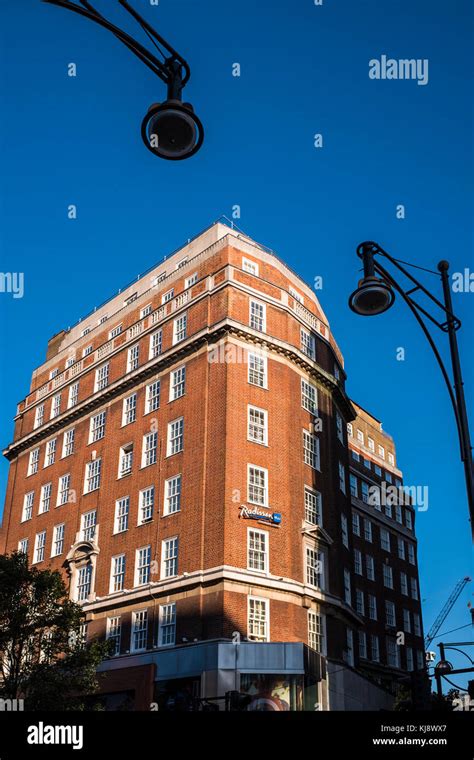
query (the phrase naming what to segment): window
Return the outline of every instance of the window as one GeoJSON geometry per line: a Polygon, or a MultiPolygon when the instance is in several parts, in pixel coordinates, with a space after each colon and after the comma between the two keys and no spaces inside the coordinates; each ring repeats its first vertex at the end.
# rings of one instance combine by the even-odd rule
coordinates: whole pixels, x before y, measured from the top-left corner
{"type": "Polygon", "coordinates": [[[348,569],[344,569],[344,596],[345,602],[349,605],[351,605],[351,585],[350,572],[348,569]]]}
{"type": "Polygon", "coordinates": [[[395,462],[394,461],[394,457],[393,453],[389,452],[388,455],[388,461],[391,466],[394,466],[395,462]]]}
{"type": "Polygon", "coordinates": [[[406,573],[402,572],[400,574],[400,578],[401,592],[403,595],[408,596],[408,581],[406,573]]]}
{"type": "Polygon", "coordinates": [[[362,555],[359,549],[354,549],[354,572],[359,575],[363,575],[362,560],[362,555]]]}
{"type": "Polygon", "coordinates": [[[400,505],[398,504],[396,505],[395,506],[395,517],[396,521],[400,524],[402,524],[403,520],[402,519],[402,509],[400,505]]]}
{"type": "Polygon", "coordinates": [[[379,662],[380,660],[379,640],[377,635],[371,635],[371,660],[375,662],[379,662]]]}
{"type": "Polygon", "coordinates": [[[385,601],[386,617],[386,624],[391,627],[396,627],[395,604],[391,601],[387,600],[385,601]]]}
{"type": "Polygon", "coordinates": [[[380,532],[381,546],[382,549],[388,552],[390,552],[390,534],[386,529],[380,528],[380,532]]]}
{"type": "Polygon", "coordinates": [[[153,287],[157,285],[166,279],[166,271],[164,271],[152,278],[152,285],[153,287]]]}
{"type": "Polygon", "coordinates": [[[355,535],[360,536],[360,515],[354,512],[352,514],[352,530],[355,535]]]}
{"type": "Polygon", "coordinates": [[[412,516],[411,512],[407,509],[408,510],[405,510],[406,523],[406,527],[411,530],[413,529],[412,516]]]}
{"type": "Polygon", "coordinates": [[[358,589],[356,589],[356,610],[359,615],[365,616],[365,611],[364,594],[362,590],[358,589]]]}
{"type": "Polygon", "coordinates": [[[322,498],[320,493],[307,486],[304,487],[305,511],[305,520],[312,525],[322,525],[322,498]]]}
{"type": "Polygon", "coordinates": [[[361,430],[357,430],[356,436],[358,441],[363,444],[364,444],[364,434],[361,430]]]}
{"type": "Polygon", "coordinates": [[[30,452],[29,457],[28,469],[27,472],[28,476],[32,475],[38,472],[39,458],[39,454],[40,450],[39,447],[30,452]]]}
{"type": "Polygon", "coordinates": [[[347,423],[347,433],[349,437],[353,437],[353,426],[351,423],[347,423]]]}
{"type": "Polygon", "coordinates": [[[128,397],[123,400],[122,425],[127,425],[135,422],[136,418],[137,394],[135,393],[128,397]]]}
{"type": "Polygon", "coordinates": [[[312,610],[308,610],[308,646],[321,654],[324,654],[326,650],[325,639],[325,621],[324,616],[312,610]]]}
{"type": "Polygon", "coordinates": [[[44,419],[44,403],[37,406],[35,412],[35,416],[34,427],[35,429],[43,425],[44,419]]]}
{"type": "Polygon", "coordinates": [[[408,633],[411,633],[411,622],[410,611],[406,609],[403,609],[403,630],[408,633]]]}
{"type": "Polygon", "coordinates": [[[368,448],[371,452],[375,452],[375,445],[374,440],[370,437],[368,437],[368,448]]]}
{"type": "Polygon", "coordinates": [[[247,554],[247,565],[249,570],[254,570],[264,572],[268,572],[268,534],[264,531],[252,529],[248,529],[247,554]]]}
{"type": "Polygon", "coordinates": [[[79,387],[79,382],[76,382],[69,386],[68,401],[68,408],[72,408],[74,406],[78,403],[79,387]]]}
{"type": "Polygon", "coordinates": [[[59,478],[58,484],[57,507],[68,503],[70,490],[70,474],[65,474],[59,478]]]}
{"type": "Polygon", "coordinates": [[[424,651],[422,650],[416,650],[417,669],[419,670],[423,669],[425,665],[424,658],[424,651]]]}
{"type": "Polygon", "coordinates": [[[97,510],[92,510],[81,515],[81,535],[83,541],[93,541],[96,533],[97,510]]]}
{"type": "Polygon", "coordinates": [[[76,591],[76,601],[80,602],[87,600],[91,592],[92,570],[91,564],[87,564],[86,566],[80,567],[77,574],[76,591]]]}
{"type": "Polygon", "coordinates": [[[111,656],[115,656],[120,653],[121,633],[121,616],[107,617],[106,638],[107,640],[112,642],[111,650],[110,652],[111,656]]]}
{"type": "Polygon", "coordinates": [[[61,402],[61,395],[60,393],[53,396],[51,407],[51,419],[55,418],[55,417],[59,416],[60,412],[61,402]]]}
{"type": "Polygon", "coordinates": [[[148,304],[140,310],[140,318],[142,319],[150,314],[152,310],[152,303],[148,304]]]}
{"type": "Polygon", "coordinates": [[[139,509],[138,524],[143,524],[150,521],[153,517],[154,503],[154,486],[151,486],[139,492],[139,509]]]}
{"type": "Polygon", "coordinates": [[[157,380],[152,383],[146,387],[146,402],[145,413],[149,413],[158,409],[160,405],[160,382],[161,381],[157,380]]]}
{"type": "Polygon", "coordinates": [[[146,651],[147,641],[148,617],[148,610],[142,610],[132,613],[132,624],[131,647],[132,652],[146,651]]]}
{"type": "Polygon", "coordinates": [[[342,541],[343,545],[347,548],[349,548],[348,525],[348,521],[346,516],[342,512],[341,514],[341,525],[342,541]]]}
{"type": "Polygon", "coordinates": [[[120,554],[111,558],[111,569],[109,593],[121,591],[124,589],[125,580],[126,560],[125,554],[120,554]]]}
{"type": "Polygon", "coordinates": [[[390,473],[389,472],[385,472],[385,480],[390,483],[392,483],[392,477],[390,473]]]}
{"type": "Polygon", "coordinates": [[[318,438],[313,434],[303,428],[303,462],[314,469],[320,470],[320,443],[318,438]]]}
{"type": "Polygon", "coordinates": [[[106,412],[104,411],[90,418],[90,422],[89,439],[89,443],[95,442],[101,439],[105,436],[105,432],[106,412]]]}
{"type": "Polygon", "coordinates": [[[376,475],[380,477],[381,477],[382,473],[382,471],[379,465],[374,464],[374,470],[376,475]]]}
{"type": "Polygon", "coordinates": [[[289,292],[292,297],[297,301],[302,304],[304,303],[304,299],[302,295],[293,288],[290,285],[289,290],[289,292]]]}
{"type": "Polygon", "coordinates": [[[136,550],[135,580],[135,586],[145,585],[150,582],[151,559],[151,546],[146,546],[136,550]]]}
{"type": "Polygon", "coordinates": [[[51,483],[47,483],[41,487],[40,502],[39,509],[39,513],[44,513],[48,511],[51,503],[52,485],[51,483]]]}
{"type": "Polygon", "coordinates": [[[366,555],[366,574],[368,579],[372,581],[375,581],[375,577],[374,558],[370,555],[366,555]]]}
{"type": "Polygon", "coordinates": [[[242,259],[242,267],[243,271],[251,274],[257,276],[259,275],[259,268],[257,263],[248,259],[244,257],[242,259]]]}
{"type": "Polygon", "coordinates": [[[267,386],[267,358],[258,354],[252,353],[248,353],[248,382],[259,387],[266,388],[267,386]]]}
{"type": "Polygon", "coordinates": [[[167,447],[167,456],[173,455],[182,451],[184,443],[184,418],[182,417],[169,423],[168,424],[167,447]]]}
{"type": "Polygon", "coordinates": [[[185,279],[185,289],[189,288],[190,287],[197,282],[198,278],[198,274],[199,273],[195,272],[194,273],[185,279]]]}
{"type": "Polygon", "coordinates": [[[316,356],[315,345],[315,336],[303,328],[301,328],[300,336],[301,338],[301,349],[303,353],[313,360],[315,360],[316,356]]]}
{"type": "Polygon", "coordinates": [[[115,505],[114,533],[120,533],[126,531],[128,528],[129,506],[129,497],[127,496],[116,500],[115,505]]]}
{"type": "Polygon", "coordinates": [[[421,636],[421,626],[420,615],[417,613],[413,613],[414,633],[417,636],[421,636]]]}
{"type": "Polygon", "coordinates": [[[174,295],[174,290],[173,288],[168,291],[162,296],[162,304],[165,304],[172,300],[172,299],[174,295]]]}
{"type": "Polygon", "coordinates": [[[139,365],[139,344],[135,344],[135,345],[129,348],[127,354],[127,372],[133,371],[137,369],[139,365]]]}
{"type": "Polygon", "coordinates": [[[383,567],[383,582],[385,587],[388,588],[393,589],[393,571],[391,566],[384,564],[383,567]]]}
{"type": "Polygon", "coordinates": [[[336,426],[337,436],[340,442],[344,444],[343,429],[343,420],[341,416],[337,411],[336,414],[336,426]]]}
{"type": "Polygon", "coordinates": [[[378,454],[380,458],[385,459],[385,450],[383,446],[379,445],[378,446],[378,454]]]}
{"type": "Polygon", "coordinates": [[[363,502],[367,504],[369,501],[369,486],[367,482],[362,480],[361,481],[361,497],[363,502]]]}
{"type": "Polygon", "coordinates": [[[248,597],[248,639],[251,641],[269,641],[269,626],[268,622],[269,600],[252,597],[248,597]]]}
{"type": "Polygon", "coordinates": [[[317,415],[318,410],[317,403],[317,388],[303,379],[301,379],[301,403],[302,407],[314,415],[317,415]]]}
{"type": "Polygon", "coordinates": [[[266,326],[266,309],[265,305],[256,301],[250,300],[250,327],[255,330],[262,332],[265,332],[266,326]]]}
{"type": "Polygon", "coordinates": [[[346,628],[346,648],[343,654],[343,658],[348,665],[354,667],[354,660],[353,637],[353,632],[351,628],[346,628]]]}
{"type": "Polygon", "coordinates": [[[334,371],[334,376],[336,380],[340,380],[340,371],[339,367],[335,362],[333,373],[334,371]]]}
{"type": "Polygon", "coordinates": [[[185,392],[186,368],[183,366],[171,372],[170,377],[170,401],[177,399],[183,396],[185,392]]]}
{"type": "Polygon", "coordinates": [[[35,539],[34,562],[36,563],[40,562],[44,560],[45,549],[46,539],[46,532],[45,530],[35,535],[35,539]]]}
{"type": "Polygon", "coordinates": [[[358,482],[356,476],[354,476],[351,472],[350,477],[350,490],[351,496],[358,498],[358,482]]]}
{"type": "Polygon", "coordinates": [[[187,256],[177,263],[176,268],[177,269],[179,269],[183,267],[187,264],[188,258],[187,256]]]}
{"type": "Polygon", "coordinates": [[[29,542],[28,538],[24,538],[19,541],[18,546],[18,552],[26,555],[28,551],[28,546],[29,542]]]}
{"type": "Polygon", "coordinates": [[[391,637],[386,637],[387,653],[387,664],[392,667],[398,668],[400,667],[399,660],[399,649],[397,645],[395,640],[391,637]]]}
{"type": "Polygon", "coordinates": [[[162,541],[162,558],[161,579],[174,577],[178,575],[178,537],[173,537],[162,541]]]}
{"type": "Polygon", "coordinates": [[[367,460],[364,456],[363,461],[364,467],[365,467],[370,470],[371,468],[371,462],[368,458],[367,460]]]}
{"type": "Polygon", "coordinates": [[[268,431],[267,428],[267,411],[252,406],[248,406],[248,440],[265,445],[267,444],[268,431]]]}
{"type": "Polygon", "coordinates": [[[408,544],[408,560],[410,564],[414,565],[416,564],[415,557],[415,549],[413,544],[409,543],[408,544]]]}
{"type": "Polygon", "coordinates": [[[417,600],[418,600],[418,589],[417,582],[416,578],[411,578],[410,581],[411,595],[412,599],[417,600]]]}
{"type": "Polygon", "coordinates": [[[372,620],[377,620],[377,609],[376,598],[373,594],[368,594],[368,602],[369,618],[372,620]]]}
{"type": "Polygon", "coordinates": [[[158,642],[159,646],[169,646],[175,644],[176,622],[176,603],[169,603],[171,604],[160,605],[159,612],[159,629],[158,642]]]}
{"type": "Polygon", "coordinates": [[[268,489],[267,480],[268,474],[266,469],[260,468],[253,465],[248,465],[247,490],[247,496],[248,502],[261,506],[266,507],[268,502],[268,489]]]}
{"type": "Polygon", "coordinates": [[[109,339],[112,339],[116,337],[120,334],[121,334],[123,328],[122,324],[120,324],[115,327],[109,331],[109,339]]]}
{"type": "Polygon", "coordinates": [[[156,431],[143,435],[142,452],[142,459],[141,466],[146,467],[156,463],[157,459],[157,447],[158,435],[156,431]]]}
{"type": "Polygon", "coordinates": [[[102,390],[108,386],[109,382],[109,363],[106,363],[97,369],[95,373],[95,384],[94,391],[96,392],[102,390]]]}
{"type": "Polygon", "coordinates": [[[404,560],[405,560],[405,544],[403,540],[399,536],[397,540],[398,544],[398,558],[404,560]]]}
{"type": "Polygon", "coordinates": [[[306,583],[309,585],[319,589],[324,589],[324,557],[321,551],[309,546],[306,546],[306,583]]]}
{"type": "Polygon", "coordinates": [[[56,452],[56,439],[52,439],[46,444],[45,461],[44,466],[46,467],[51,465],[55,462],[56,452]]]}
{"type": "Polygon", "coordinates": [[[137,299],[138,295],[138,293],[136,292],[134,293],[124,300],[124,306],[128,306],[129,305],[137,299]]]}
{"type": "Polygon", "coordinates": [[[34,499],[34,490],[25,494],[24,499],[23,507],[22,522],[29,520],[32,518],[34,499]]]}
{"type": "Polygon", "coordinates": [[[100,487],[101,475],[101,459],[97,459],[87,463],[86,464],[84,493],[89,493],[96,490],[100,487]]]}
{"type": "Polygon", "coordinates": [[[387,503],[385,505],[385,513],[387,517],[392,518],[392,505],[387,500],[387,503]]]}
{"type": "Polygon", "coordinates": [[[187,315],[186,313],[174,319],[173,328],[173,345],[174,345],[185,339],[187,334],[187,315]]]}
{"type": "Polygon", "coordinates": [[[346,494],[345,468],[343,464],[340,462],[338,463],[339,479],[339,487],[341,491],[345,494],[346,494]]]}
{"type": "Polygon", "coordinates": [[[74,452],[75,429],[71,429],[64,432],[63,439],[63,443],[62,458],[66,457],[70,455],[74,452]]]}
{"type": "Polygon", "coordinates": [[[407,646],[405,649],[406,661],[406,670],[410,672],[413,671],[414,667],[413,655],[413,651],[412,647],[407,646]]]}
{"type": "Polygon", "coordinates": [[[91,329],[90,327],[85,327],[81,332],[81,337],[83,337],[88,334],[90,333],[91,329]]]}
{"type": "Polygon", "coordinates": [[[91,344],[83,349],[82,355],[83,357],[84,358],[88,356],[92,353],[93,347],[91,344]]]}
{"type": "Polygon", "coordinates": [[[118,477],[120,478],[128,476],[132,472],[133,460],[133,448],[134,450],[133,442],[125,445],[120,448],[119,457],[119,468],[118,477]]]}
{"type": "Polygon", "coordinates": [[[164,514],[166,515],[175,513],[180,511],[181,495],[181,475],[177,475],[165,481],[165,495],[164,514]]]}
{"type": "Polygon", "coordinates": [[[150,335],[149,358],[150,359],[156,358],[158,356],[162,353],[162,331],[161,329],[150,335]]]}
{"type": "Polygon", "coordinates": [[[366,541],[371,542],[372,542],[372,523],[366,517],[364,520],[364,537],[366,541]]]}
{"type": "Polygon", "coordinates": [[[353,460],[358,462],[360,461],[360,457],[359,453],[352,449],[351,454],[353,460]]]}

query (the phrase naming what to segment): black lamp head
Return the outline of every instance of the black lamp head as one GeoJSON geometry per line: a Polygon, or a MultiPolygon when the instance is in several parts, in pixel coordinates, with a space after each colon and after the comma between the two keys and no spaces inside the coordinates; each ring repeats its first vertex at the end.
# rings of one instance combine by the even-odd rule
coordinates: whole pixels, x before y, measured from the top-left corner
{"type": "Polygon", "coordinates": [[[141,131],[143,140],[147,148],[156,156],[169,160],[183,160],[195,154],[201,146],[204,138],[204,130],[201,122],[194,112],[192,105],[176,99],[169,99],[162,103],[153,104],[149,109],[142,123],[141,131]]]}
{"type": "Polygon", "coordinates": [[[386,282],[375,276],[367,276],[359,281],[358,287],[351,295],[349,299],[349,307],[356,313],[362,316],[369,316],[381,314],[390,308],[393,304],[395,299],[395,295],[392,289],[386,282]]]}

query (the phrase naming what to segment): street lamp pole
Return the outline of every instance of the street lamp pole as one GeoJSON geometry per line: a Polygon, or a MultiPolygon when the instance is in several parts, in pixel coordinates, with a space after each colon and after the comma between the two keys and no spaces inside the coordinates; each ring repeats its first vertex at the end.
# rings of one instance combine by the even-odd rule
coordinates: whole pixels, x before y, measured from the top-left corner
{"type": "Polygon", "coordinates": [[[471,527],[474,537],[474,475],[471,443],[460,360],[456,333],[461,326],[461,321],[454,315],[449,280],[449,262],[439,261],[438,268],[442,282],[444,302],[439,300],[401,264],[405,264],[419,269],[423,268],[394,258],[376,243],[367,241],[358,245],[357,252],[363,263],[364,276],[359,282],[358,287],[349,297],[349,306],[356,313],[363,316],[370,316],[382,313],[393,305],[396,291],[408,306],[417,320],[428,341],[440,368],[451,400],[459,437],[461,459],[464,465],[467,495],[471,527]],[[442,331],[448,333],[452,370],[452,381],[444,364],[437,346],[423,317],[427,318],[442,331]],[[406,291],[381,264],[375,259],[376,255],[385,258],[399,270],[413,285],[406,291]],[[411,295],[417,291],[424,294],[442,313],[442,318],[436,317],[414,299],[411,295]]]}

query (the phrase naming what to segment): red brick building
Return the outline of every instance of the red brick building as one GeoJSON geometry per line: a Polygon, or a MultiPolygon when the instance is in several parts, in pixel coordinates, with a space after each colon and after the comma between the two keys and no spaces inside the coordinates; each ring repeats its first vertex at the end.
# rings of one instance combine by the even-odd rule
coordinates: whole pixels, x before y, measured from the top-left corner
{"type": "Polygon", "coordinates": [[[343,359],[316,294],[273,253],[225,224],[216,223],[67,331],[61,331],[49,341],[45,363],[33,372],[30,392],[18,406],[13,440],[4,453],[11,462],[0,545],[3,552],[21,548],[39,568],[59,568],[68,579],[71,597],[85,606],[88,637],[107,636],[115,641],[116,654],[102,665],[103,690],[111,709],[126,702],[137,709],[184,707],[189,697],[215,697],[236,689],[251,695],[254,709],[371,709],[390,705],[390,690],[405,670],[424,666],[413,508],[408,504],[389,507],[375,495],[384,482],[401,483],[393,442],[376,419],[352,403],[346,393],[343,359]],[[405,643],[396,643],[397,632],[405,633],[405,643]]]}

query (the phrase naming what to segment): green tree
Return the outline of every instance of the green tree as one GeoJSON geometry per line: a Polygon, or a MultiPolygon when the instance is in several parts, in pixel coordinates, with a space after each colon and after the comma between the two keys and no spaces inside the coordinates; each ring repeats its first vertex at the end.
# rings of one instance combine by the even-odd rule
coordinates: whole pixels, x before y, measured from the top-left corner
{"type": "Polygon", "coordinates": [[[96,668],[109,652],[108,642],[94,641],[86,645],[81,637],[81,627],[84,621],[84,616],[81,606],[69,600],[65,584],[59,572],[29,567],[27,557],[21,553],[15,552],[10,555],[0,555],[0,696],[4,699],[24,699],[26,710],[83,710],[90,706],[90,698],[97,689],[96,668]]]}

